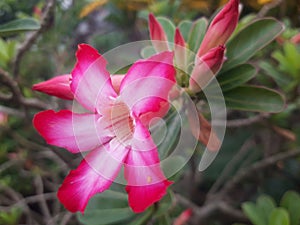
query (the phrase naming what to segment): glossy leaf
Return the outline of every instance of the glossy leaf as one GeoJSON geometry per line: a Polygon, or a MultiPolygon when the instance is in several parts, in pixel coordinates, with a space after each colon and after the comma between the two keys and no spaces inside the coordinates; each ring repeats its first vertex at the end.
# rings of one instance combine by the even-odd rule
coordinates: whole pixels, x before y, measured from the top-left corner
{"type": "Polygon", "coordinates": [[[250,220],[253,224],[254,225],[267,225],[264,219],[264,215],[263,212],[258,209],[254,203],[250,202],[247,202],[242,205],[242,209],[245,214],[250,220]]]}
{"type": "Polygon", "coordinates": [[[286,209],[282,208],[275,208],[271,213],[269,218],[269,222],[268,225],[290,225],[290,222],[289,215],[286,209]]]}
{"type": "Polygon", "coordinates": [[[250,24],[243,29],[235,36],[231,39],[227,45],[227,53],[226,55],[228,59],[223,66],[223,72],[245,62],[249,59],[258,51],[264,47],[278,36],[282,32],[284,28],[282,24],[276,20],[271,18],[267,18],[265,19],[261,19],[254,22],[250,24]]]}
{"type": "Polygon", "coordinates": [[[30,18],[27,18],[23,19],[19,19],[12,21],[9,22],[0,26],[0,36],[6,36],[14,34],[21,32],[27,31],[31,31],[38,30],[40,27],[40,25],[37,20],[30,18]]]}
{"type": "Polygon", "coordinates": [[[207,25],[208,23],[206,19],[205,18],[201,18],[197,20],[193,23],[193,24],[190,31],[187,43],[190,50],[194,52],[197,52],[203,39],[206,32],[207,25]]]}
{"type": "Polygon", "coordinates": [[[297,192],[293,191],[289,191],[285,193],[281,200],[280,205],[280,206],[285,208],[289,212],[290,218],[290,224],[293,225],[300,225],[300,196],[297,192]]]}
{"type": "Polygon", "coordinates": [[[175,27],[173,23],[168,19],[164,17],[157,17],[157,19],[162,26],[167,36],[168,41],[172,43],[173,43],[174,36],[175,32],[175,27]]]}
{"type": "Polygon", "coordinates": [[[255,86],[241,86],[224,93],[225,101],[227,107],[233,109],[251,111],[264,112],[268,112],[273,113],[282,111],[285,103],[282,95],[275,91],[267,88],[255,86]]]}
{"type": "Polygon", "coordinates": [[[220,74],[218,74],[217,79],[220,85],[221,89],[225,92],[242,85],[251,79],[255,76],[257,72],[254,66],[253,66],[249,64],[243,64],[220,74]]]}
{"type": "Polygon", "coordinates": [[[178,26],[179,29],[182,35],[186,41],[187,41],[189,37],[189,33],[193,25],[193,22],[188,20],[184,20],[180,22],[178,26]]]}
{"type": "Polygon", "coordinates": [[[84,224],[89,225],[104,225],[112,223],[116,223],[130,218],[136,216],[128,206],[127,195],[124,193],[118,192],[116,191],[108,190],[98,195],[97,195],[91,199],[85,211],[84,215],[81,214],[77,214],[79,221],[84,224]]]}
{"type": "Polygon", "coordinates": [[[181,119],[179,113],[178,115],[176,111],[171,111],[167,116],[165,119],[166,123],[166,126],[160,126],[159,124],[150,129],[154,141],[157,145],[160,157],[160,159],[164,159],[165,158],[170,154],[173,149],[175,143],[177,142],[178,138],[178,133],[180,132],[181,124],[181,119]],[[163,139],[160,138],[163,137],[163,139]]]}

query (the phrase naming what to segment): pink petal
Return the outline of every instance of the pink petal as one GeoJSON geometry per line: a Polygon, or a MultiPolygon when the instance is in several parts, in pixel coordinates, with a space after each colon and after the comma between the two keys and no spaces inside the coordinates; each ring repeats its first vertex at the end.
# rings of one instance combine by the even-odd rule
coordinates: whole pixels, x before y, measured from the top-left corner
{"type": "Polygon", "coordinates": [[[148,130],[138,121],[137,122],[134,135],[131,146],[131,150],[129,152],[125,162],[125,170],[124,168],[125,178],[128,183],[126,189],[128,193],[129,197],[129,204],[134,212],[141,212],[143,211],[154,203],[160,200],[166,193],[166,189],[172,182],[168,181],[164,175],[160,167],[160,163],[157,149],[152,139],[148,130]]]}
{"type": "Polygon", "coordinates": [[[156,112],[160,110],[161,102],[168,101],[168,96],[169,92],[175,83],[175,70],[173,66],[173,53],[169,52],[164,52],[148,58],[150,59],[140,60],[133,64],[133,65],[129,70],[127,74],[122,81],[120,88],[120,97],[128,106],[134,113],[137,116],[139,116],[150,111],[152,112],[156,112]]]}
{"type": "Polygon", "coordinates": [[[119,93],[120,89],[120,86],[122,81],[125,76],[126,75],[121,75],[115,74],[117,75],[112,75],[111,78],[112,84],[114,89],[116,93],[119,93]]]}
{"type": "Polygon", "coordinates": [[[68,100],[72,100],[74,97],[72,91],[71,93],[70,84],[71,75],[67,74],[65,75],[60,75],[43,82],[33,85],[32,89],[36,91],[39,91],[45,93],[49,95],[55,96],[60,98],[68,100]]]}
{"type": "Polygon", "coordinates": [[[236,26],[238,22],[239,14],[239,0],[230,0],[223,8],[214,18],[210,24],[204,38],[198,51],[197,56],[200,57],[206,53],[212,48],[216,47],[219,45],[224,45],[227,41],[235,29],[236,26]]]}
{"type": "Polygon", "coordinates": [[[72,72],[72,76],[71,89],[75,96],[75,97],[84,107],[92,112],[99,111],[109,105],[110,99],[111,97],[115,97],[117,96],[112,86],[109,72],[106,69],[106,61],[95,49],[90,46],[85,44],[78,45],[78,50],[76,54],[77,60],[75,67],[72,72]]]}
{"type": "Polygon", "coordinates": [[[168,49],[167,37],[162,26],[161,25],[157,20],[153,14],[149,14],[149,25],[150,37],[152,41],[152,43],[154,47],[157,52],[167,51],[168,49]]]}
{"type": "Polygon", "coordinates": [[[135,213],[139,213],[144,211],[145,210],[150,206],[156,202],[160,201],[163,196],[167,193],[166,190],[168,186],[172,184],[173,183],[167,180],[164,180],[164,181],[150,185],[144,186],[126,186],[126,190],[128,194],[128,198],[129,204],[132,209],[135,213]]]}
{"type": "Polygon", "coordinates": [[[71,171],[64,181],[58,192],[58,197],[61,202],[69,211],[74,212],[79,211],[83,213],[90,198],[96,194],[104,191],[109,188],[109,187],[118,174],[119,171],[128,152],[122,145],[111,146],[106,145],[94,150],[86,156],[77,169],[71,171]]]}
{"type": "Polygon", "coordinates": [[[57,112],[52,111],[54,110],[49,110],[38,113],[34,116],[33,123],[35,127],[40,134],[46,141],[49,144],[68,149],[71,153],[78,153],[78,152],[90,150],[106,142],[111,139],[109,130],[102,128],[103,120],[99,115],[95,114],[79,114],[73,113],[68,110],[64,110],[57,112]]]}

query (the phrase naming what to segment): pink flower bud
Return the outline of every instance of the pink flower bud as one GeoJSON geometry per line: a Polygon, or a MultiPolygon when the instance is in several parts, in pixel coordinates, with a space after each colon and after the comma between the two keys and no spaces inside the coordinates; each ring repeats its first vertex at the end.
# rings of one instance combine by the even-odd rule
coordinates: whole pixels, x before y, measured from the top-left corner
{"type": "Polygon", "coordinates": [[[196,93],[203,89],[213,77],[220,69],[224,61],[224,56],[225,46],[221,45],[218,47],[213,48],[200,58],[196,57],[194,69],[193,69],[189,83],[189,89],[196,93]]]}
{"type": "Polygon", "coordinates": [[[65,75],[60,75],[43,82],[33,85],[32,89],[36,91],[39,91],[45,93],[49,95],[55,96],[60,98],[68,100],[72,100],[74,97],[72,91],[71,93],[70,84],[71,75],[67,74],[65,75]]]}
{"type": "Polygon", "coordinates": [[[187,53],[186,55],[185,41],[179,29],[177,28],[176,28],[174,40],[175,44],[174,50],[175,54],[175,63],[178,68],[182,70],[185,70],[186,65],[187,61],[186,57],[187,53]]]}
{"type": "Polygon", "coordinates": [[[227,41],[235,29],[236,26],[238,22],[239,12],[239,0],[230,0],[224,7],[214,18],[210,24],[203,40],[197,54],[200,57],[206,53],[212,48],[216,47],[220,45],[224,45],[227,41]]]}
{"type": "Polygon", "coordinates": [[[154,47],[157,52],[167,51],[168,50],[167,37],[162,26],[161,25],[154,16],[153,14],[149,14],[149,25],[150,37],[152,41],[152,43],[154,47]]]}

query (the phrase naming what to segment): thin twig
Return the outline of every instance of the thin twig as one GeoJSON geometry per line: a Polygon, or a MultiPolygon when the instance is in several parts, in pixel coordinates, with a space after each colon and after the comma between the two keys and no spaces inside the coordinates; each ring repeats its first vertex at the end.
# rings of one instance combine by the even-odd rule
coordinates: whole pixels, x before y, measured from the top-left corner
{"type": "Polygon", "coordinates": [[[253,140],[254,139],[248,139],[242,146],[235,156],[232,159],[226,166],[220,175],[207,194],[207,200],[209,200],[211,196],[212,195],[217,191],[228,177],[231,172],[233,171],[237,164],[241,162],[241,161],[245,156],[248,152],[251,147],[255,144],[253,140]]]}
{"type": "Polygon", "coordinates": [[[17,78],[19,74],[20,64],[22,58],[25,52],[33,45],[40,34],[45,30],[49,23],[51,15],[52,15],[55,4],[55,0],[48,0],[46,4],[44,12],[42,16],[41,23],[41,25],[39,29],[31,33],[25,40],[21,45],[18,50],[15,58],[13,62],[13,74],[14,78],[17,78]]]}
{"type": "Polygon", "coordinates": [[[257,171],[261,171],[265,168],[271,166],[275,164],[279,161],[286,160],[296,156],[300,155],[300,149],[296,149],[298,150],[293,150],[277,154],[264,159],[258,162],[247,168],[242,169],[237,172],[235,176],[225,184],[221,192],[218,193],[218,195],[226,196],[229,193],[242,181],[248,177],[252,175],[258,174],[257,173],[257,171]]]}
{"type": "Polygon", "coordinates": [[[54,225],[49,209],[45,198],[44,197],[43,192],[44,194],[44,185],[42,179],[40,175],[36,175],[34,182],[36,187],[36,191],[39,197],[39,201],[38,201],[46,224],[47,222],[50,225],[54,225]]]}
{"type": "MultiPolygon", "coordinates": [[[[262,113],[255,116],[248,118],[243,119],[227,120],[226,123],[226,127],[234,128],[238,127],[249,126],[258,122],[262,121],[270,116],[270,114],[266,113],[262,113]]],[[[224,122],[222,121],[214,121],[214,125],[218,126],[219,125],[223,126],[224,122]]]]}
{"type": "Polygon", "coordinates": [[[0,112],[4,113],[8,115],[16,116],[17,117],[24,118],[25,116],[26,115],[22,112],[21,112],[18,110],[8,107],[0,105],[0,112]]]}

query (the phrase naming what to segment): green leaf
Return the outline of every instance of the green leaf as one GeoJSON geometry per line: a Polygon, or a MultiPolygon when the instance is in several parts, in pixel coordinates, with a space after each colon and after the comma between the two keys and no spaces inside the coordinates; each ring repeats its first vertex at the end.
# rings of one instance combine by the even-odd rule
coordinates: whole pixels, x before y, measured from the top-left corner
{"type": "Polygon", "coordinates": [[[253,66],[249,64],[243,64],[220,74],[218,74],[217,79],[219,83],[221,88],[224,92],[240,86],[245,83],[251,79],[256,75],[257,71],[254,66],[253,66]]]}
{"type": "Polygon", "coordinates": [[[166,127],[158,125],[151,128],[150,128],[153,140],[157,144],[158,150],[160,157],[160,159],[165,159],[171,152],[178,139],[178,135],[180,131],[181,127],[181,120],[180,116],[175,110],[173,111],[170,112],[165,119],[166,123],[166,127]]]}
{"type": "Polygon", "coordinates": [[[269,221],[268,225],[290,225],[290,222],[289,215],[286,209],[282,208],[275,208],[271,213],[270,218],[269,216],[269,221]]]}
{"type": "Polygon", "coordinates": [[[150,208],[146,210],[147,211],[143,213],[138,215],[135,219],[128,223],[125,224],[128,225],[146,225],[152,216],[153,215],[154,207],[150,207],[150,208]]]}
{"type": "Polygon", "coordinates": [[[78,213],[77,216],[80,222],[87,225],[105,225],[122,221],[130,218],[136,216],[128,206],[127,197],[125,193],[118,192],[116,191],[108,190],[92,198],[86,208],[84,215],[78,213]]]}
{"type": "Polygon", "coordinates": [[[254,225],[268,225],[265,222],[264,218],[264,214],[258,209],[254,203],[250,202],[246,202],[242,204],[242,209],[245,214],[253,224],[254,225]]]}
{"type": "Polygon", "coordinates": [[[149,58],[151,56],[156,54],[156,52],[153,46],[146,46],[148,47],[144,47],[141,51],[141,56],[144,58],[149,58]]]}
{"type": "Polygon", "coordinates": [[[237,65],[245,62],[249,59],[258,51],[264,47],[278,36],[282,32],[284,28],[282,24],[276,20],[271,18],[264,18],[266,19],[261,19],[254,22],[250,24],[243,29],[227,43],[227,51],[226,55],[228,59],[223,66],[223,71],[229,70],[237,65]]]}
{"type": "Polygon", "coordinates": [[[186,42],[189,38],[189,33],[193,25],[193,22],[188,20],[185,20],[181,21],[178,25],[178,27],[182,35],[186,42]]]}
{"type": "Polygon", "coordinates": [[[286,75],[286,74],[279,72],[278,71],[275,67],[268,62],[264,61],[262,61],[259,63],[259,67],[263,70],[265,74],[273,78],[276,83],[285,90],[289,90],[291,88],[288,88],[291,84],[293,81],[293,79],[287,76],[286,75]]]}
{"type": "Polygon", "coordinates": [[[273,113],[282,111],[285,103],[282,95],[275,91],[267,88],[255,86],[241,86],[224,93],[225,101],[228,108],[240,110],[251,111],[264,112],[268,112],[273,113]]]}
{"type": "Polygon", "coordinates": [[[300,196],[297,192],[293,191],[289,191],[285,193],[281,200],[280,205],[280,206],[285,208],[289,212],[290,218],[290,224],[293,225],[300,225],[300,196]]]}
{"type": "Polygon", "coordinates": [[[194,22],[191,28],[188,39],[186,39],[188,44],[188,48],[192,51],[196,53],[205,35],[208,22],[206,18],[200,18],[194,22]]]}
{"type": "Polygon", "coordinates": [[[0,36],[6,36],[14,34],[21,32],[28,31],[32,31],[40,29],[40,25],[37,20],[36,20],[32,18],[27,18],[23,19],[18,19],[7,23],[2,25],[0,25],[0,36]]]}
{"type": "Polygon", "coordinates": [[[277,208],[276,207],[275,201],[271,197],[266,195],[263,195],[259,197],[256,202],[258,210],[259,210],[263,213],[262,214],[264,217],[265,224],[269,224],[268,223],[269,216],[273,209],[277,208]]]}
{"type": "Polygon", "coordinates": [[[168,19],[164,17],[157,17],[157,19],[162,26],[167,36],[168,41],[171,43],[175,42],[174,41],[175,27],[173,23],[168,19]]]}

